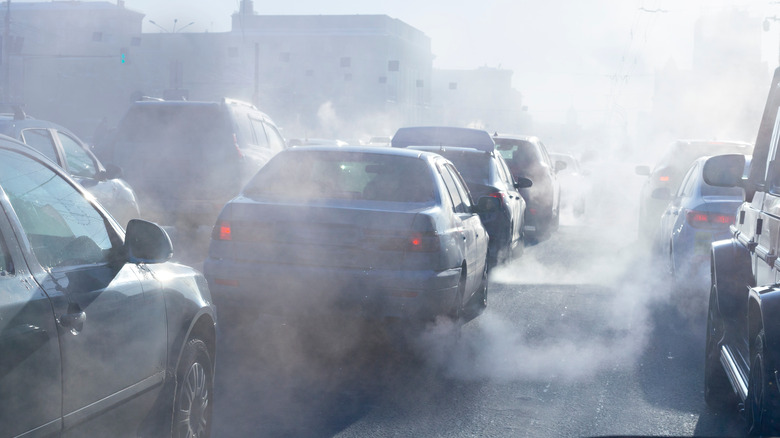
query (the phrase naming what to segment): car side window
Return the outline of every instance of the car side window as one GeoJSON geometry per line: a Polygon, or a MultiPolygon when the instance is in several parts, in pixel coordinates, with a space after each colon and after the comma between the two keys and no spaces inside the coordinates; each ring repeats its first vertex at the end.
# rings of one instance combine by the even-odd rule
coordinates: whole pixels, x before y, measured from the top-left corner
{"type": "Polygon", "coordinates": [[[270,148],[269,141],[264,128],[262,121],[251,117],[249,119],[257,140],[256,143],[259,147],[267,149],[270,148]]]}
{"type": "Polygon", "coordinates": [[[765,176],[765,181],[768,181],[770,168],[772,161],[776,160],[777,156],[778,142],[780,142],[780,111],[778,111],[774,126],[773,132],[771,137],[770,148],[767,159],[766,163],[765,176]]]}
{"type": "Polygon", "coordinates": [[[455,168],[451,165],[447,164],[445,166],[452,175],[456,187],[463,202],[463,211],[458,211],[464,213],[468,213],[471,211],[472,205],[470,194],[466,184],[460,175],[455,168]]]}
{"type": "Polygon", "coordinates": [[[438,168],[439,171],[444,181],[452,201],[453,211],[457,213],[462,213],[466,212],[466,208],[463,200],[458,190],[454,179],[451,174],[445,166],[443,166],[438,168]]]}
{"type": "Polygon", "coordinates": [[[276,128],[272,125],[266,122],[264,122],[265,131],[268,137],[269,145],[273,151],[278,152],[285,148],[285,142],[283,138],[276,128]]]}
{"type": "Polygon", "coordinates": [[[110,231],[103,216],[99,212],[77,189],[50,168],[35,160],[10,151],[0,151],[0,185],[6,193],[37,258],[41,265],[47,268],[88,264],[107,263],[115,242],[119,245],[118,237],[110,231]]]}
{"type": "Polygon", "coordinates": [[[14,274],[14,265],[5,240],[5,236],[0,233],[0,276],[10,275],[14,274]]]}
{"type": "Polygon", "coordinates": [[[693,177],[695,171],[698,166],[694,166],[689,169],[684,178],[679,188],[678,187],[677,197],[688,197],[692,196],[696,178],[693,177]]]}
{"type": "Polygon", "coordinates": [[[26,144],[32,147],[42,153],[48,158],[54,162],[59,164],[55,144],[48,130],[46,129],[24,129],[22,132],[22,141],[26,144]]]}
{"type": "Polygon", "coordinates": [[[497,166],[497,170],[500,178],[507,184],[507,190],[514,190],[514,184],[511,175],[507,166],[503,159],[499,155],[494,158],[496,162],[497,166]]]}
{"type": "Polygon", "coordinates": [[[95,178],[97,175],[97,164],[85,149],[74,139],[68,135],[58,131],[56,131],[58,138],[63,148],[69,171],[73,176],[88,178],[95,178]]]}
{"type": "Polygon", "coordinates": [[[238,112],[237,111],[235,120],[236,128],[239,135],[239,143],[241,147],[246,147],[249,145],[263,144],[264,139],[260,139],[258,134],[254,132],[252,120],[246,113],[238,112]]]}

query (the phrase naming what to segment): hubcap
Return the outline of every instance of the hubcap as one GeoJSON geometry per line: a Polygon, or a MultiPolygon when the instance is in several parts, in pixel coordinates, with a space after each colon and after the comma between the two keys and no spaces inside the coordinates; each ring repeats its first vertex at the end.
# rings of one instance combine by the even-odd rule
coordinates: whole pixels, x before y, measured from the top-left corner
{"type": "Polygon", "coordinates": [[[208,424],[209,390],[207,383],[207,378],[205,369],[200,363],[196,362],[189,368],[180,388],[177,417],[178,419],[177,430],[180,437],[194,438],[205,437],[208,424]]]}

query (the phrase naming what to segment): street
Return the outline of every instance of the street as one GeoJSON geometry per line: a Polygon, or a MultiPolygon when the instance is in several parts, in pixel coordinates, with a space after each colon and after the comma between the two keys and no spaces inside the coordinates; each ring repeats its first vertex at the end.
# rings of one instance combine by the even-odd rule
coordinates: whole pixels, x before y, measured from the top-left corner
{"type": "Polygon", "coordinates": [[[527,249],[522,257],[509,265],[497,268],[491,275],[488,310],[464,326],[457,344],[448,343],[446,326],[433,327],[408,345],[378,342],[366,335],[362,341],[348,342],[358,332],[344,327],[319,329],[302,336],[291,327],[259,329],[247,337],[223,339],[217,368],[214,437],[263,436],[357,437],[370,436],[519,436],[684,435],[732,436],[744,434],[740,415],[716,414],[705,406],[702,393],[704,318],[707,290],[685,300],[670,292],[669,283],[636,244],[613,233],[608,238],[595,227],[568,220],[552,238],[527,249]]]}

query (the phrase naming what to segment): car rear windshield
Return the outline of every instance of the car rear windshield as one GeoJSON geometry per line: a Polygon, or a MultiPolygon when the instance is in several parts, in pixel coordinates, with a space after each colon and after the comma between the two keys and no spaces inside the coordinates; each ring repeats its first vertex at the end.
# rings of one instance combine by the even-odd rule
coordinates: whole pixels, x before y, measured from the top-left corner
{"type": "Polygon", "coordinates": [[[166,151],[174,151],[179,154],[185,151],[191,151],[206,146],[214,149],[221,144],[232,147],[231,131],[227,118],[221,110],[219,104],[204,104],[184,105],[138,105],[130,109],[120,125],[118,135],[119,142],[125,141],[137,144],[136,153],[141,152],[137,148],[144,148],[151,152],[155,151],[160,152],[159,146],[164,145],[166,151]]]}
{"type": "Polygon", "coordinates": [[[488,184],[491,176],[491,157],[485,153],[473,153],[454,151],[444,151],[437,151],[437,153],[445,157],[453,163],[463,178],[468,183],[475,183],[488,184]]]}
{"type": "Polygon", "coordinates": [[[541,162],[542,158],[536,145],[528,141],[512,139],[495,139],[496,144],[496,148],[508,164],[513,163],[517,166],[527,166],[532,164],[541,162]]]}
{"type": "Polygon", "coordinates": [[[432,173],[428,165],[423,161],[417,158],[368,153],[335,152],[323,151],[298,151],[294,153],[282,153],[274,157],[247,185],[244,190],[245,196],[255,199],[283,197],[298,200],[339,199],[365,200],[387,202],[430,202],[435,199],[432,173]]]}

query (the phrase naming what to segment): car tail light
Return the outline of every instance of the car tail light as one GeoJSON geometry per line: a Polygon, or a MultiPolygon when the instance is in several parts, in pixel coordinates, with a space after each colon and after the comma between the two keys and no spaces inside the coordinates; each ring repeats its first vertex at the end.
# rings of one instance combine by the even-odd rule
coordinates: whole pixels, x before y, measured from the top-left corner
{"type": "Polygon", "coordinates": [[[233,133],[232,138],[233,136],[233,140],[234,146],[240,158],[244,159],[244,153],[242,152],[238,142],[237,137],[235,133],[233,133]]]}
{"type": "Polygon", "coordinates": [[[689,210],[686,213],[687,222],[694,228],[716,228],[727,227],[735,222],[735,218],[734,215],[729,215],[720,213],[712,212],[689,210]]]}
{"type": "Polygon", "coordinates": [[[220,221],[214,229],[213,238],[217,240],[228,240],[226,241],[232,240],[232,231],[230,223],[226,221],[220,221]]]}
{"type": "Polygon", "coordinates": [[[535,216],[537,213],[537,209],[533,208],[528,208],[527,211],[531,214],[529,215],[535,216]]]}
{"type": "Polygon", "coordinates": [[[670,181],[670,177],[667,175],[662,175],[658,177],[659,181],[664,182],[668,182],[670,181]]]}
{"type": "Polygon", "coordinates": [[[434,252],[438,251],[440,247],[439,236],[433,232],[424,233],[414,232],[410,235],[409,244],[406,249],[412,252],[434,252]]]}
{"type": "Polygon", "coordinates": [[[507,194],[503,192],[495,192],[487,195],[488,196],[496,198],[500,200],[501,206],[501,208],[505,206],[507,202],[506,201],[507,194]]]}

